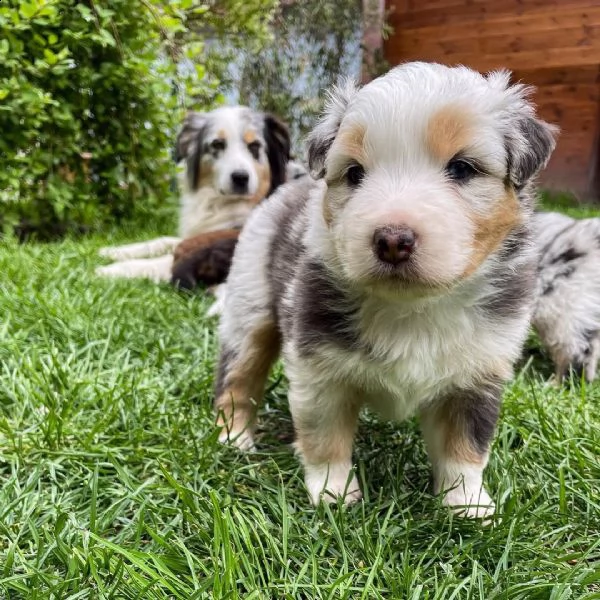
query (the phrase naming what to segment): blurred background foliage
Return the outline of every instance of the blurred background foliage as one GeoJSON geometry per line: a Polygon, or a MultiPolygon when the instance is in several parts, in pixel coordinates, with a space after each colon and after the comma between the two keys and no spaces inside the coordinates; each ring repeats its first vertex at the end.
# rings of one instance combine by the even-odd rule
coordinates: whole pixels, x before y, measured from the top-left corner
{"type": "Polygon", "coordinates": [[[239,102],[276,113],[290,123],[297,151],[301,152],[300,141],[321,107],[322,89],[338,79],[339,74],[360,75],[361,0],[224,0],[202,1],[114,0],[110,2],[55,0],[4,1],[0,5],[0,224],[4,233],[14,232],[22,238],[51,239],[70,231],[86,231],[126,219],[145,219],[165,206],[174,206],[172,147],[179,123],[188,109],[208,110],[219,104],[239,102]]]}

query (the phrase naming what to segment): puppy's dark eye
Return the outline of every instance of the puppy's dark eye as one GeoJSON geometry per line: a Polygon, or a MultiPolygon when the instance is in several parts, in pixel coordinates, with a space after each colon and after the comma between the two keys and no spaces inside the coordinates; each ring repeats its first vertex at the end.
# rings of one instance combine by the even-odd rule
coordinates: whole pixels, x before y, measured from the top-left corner
{"type": "Polygon", "coordinates": [[[465,160],[461,159],[453,159],[446,165],[446,171],[451,180],[459,182],[465,182],[472,178],[477,172],[476,168],[471,164],[465,160]]]}
{"type": "Polygon", "coordinates": [[[355,164],[348,169],[346,173],[346,178],[349,185],[353,186],[357,186],[361,183],[364,178],[365,174],[365,170],[361,165],[355,164]]]}
{"type": "Polygon", "coordinates": [[[255,159],[258,159],[261,147],[261,146],[260,142],[256,141],[255,141],[248,144],[248,148],[250,152],[255,159]]]}
{"type": "Polygon", "coordinates": [[[213,151],[221,151],[225,150],[226,146],[226,141],[223,139],[216,139],[211,142],[210,146],[213,151]]]}

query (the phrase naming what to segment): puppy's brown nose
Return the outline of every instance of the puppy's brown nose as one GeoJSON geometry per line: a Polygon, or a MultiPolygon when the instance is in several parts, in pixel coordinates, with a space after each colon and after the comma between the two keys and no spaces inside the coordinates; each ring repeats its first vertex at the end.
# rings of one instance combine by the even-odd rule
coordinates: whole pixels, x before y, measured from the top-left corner
{"type": "Polygon", "coordinates": [[[373,249],[380,261],[394,265],[397,265],[408,260],[415,247],[416,237],[415,232],[410,228],[406,226],[387,226],[376,229],[373,238],[373,249]]]}

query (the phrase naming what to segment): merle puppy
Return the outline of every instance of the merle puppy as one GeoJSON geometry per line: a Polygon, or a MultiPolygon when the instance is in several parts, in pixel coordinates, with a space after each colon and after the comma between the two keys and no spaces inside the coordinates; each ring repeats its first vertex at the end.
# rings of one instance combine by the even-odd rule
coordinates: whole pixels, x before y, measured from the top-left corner
{"type": "Polygon", "coordinates": [[[571,371],[591,381],[595,378],[600,352],[600,219],[596,218],[577,220],[558,213],[537,213],[533,220],[536,245],[539,253],[537,301],[532,322],[543,344],[547,347],[553,360],[557,379],[561,379],[571,371]]]}
{"type": "Polygon", "coordinates": [[[340,497],[348,504],[362,496],[352,468],[353,440],[361,407],[367,406],[394,420],[418,414],[434,473],[434,486],[450,507],[468,516],[487,516],[495,507],[482,482],[501,401],[503,383],[510,378],[528,330],[534,299],[536,256],[529,236],[534,197],[532,179],[547,161],[555,145],[554,128],[537,119],[522,85],[509,86],[509,73],[497,72],[484,76],[464,67],[450,68],[437,64],[407,63],[360,89],[349,83],[333,89],[324,116],[309,137],[309,165],[316,179],[285,186],[254,211],[241,234],[230,273],[220,326],[220,351],[215,400],[222,439],[244,449],[253,448],[257,407],[272,361],[282,352],[289,381],[289,400],[296,433],[295,445],[305,469],[306,484],[313,503],[340,497]]]}

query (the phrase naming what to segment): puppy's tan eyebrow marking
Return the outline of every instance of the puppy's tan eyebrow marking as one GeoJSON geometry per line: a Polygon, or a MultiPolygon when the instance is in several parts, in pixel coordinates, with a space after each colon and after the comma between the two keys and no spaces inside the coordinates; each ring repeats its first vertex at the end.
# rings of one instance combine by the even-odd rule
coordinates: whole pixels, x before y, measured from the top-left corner
{"type": "Polygon", "coordinates": [[[225,130],[223,129],[221,129],[216,132],[216,138],[222,140],[228,139],[227,138],[227,134],[225,130]]]}
{"type": "Polygon", "coordinates": [[[365,127],[358,125],[355,125],[341,130],[335,141],[337,147],[337,151],[350,158],[364,165],[366,158],[366,153],[364,147],[365,127]]]}
{"type": "Polygon", "coordinates": [[[251,130],[246,130],[243,135],[243,139],[246,144],[249,144],[257,140],[257,136],[255,132],[251,130]]]}
{"type": "Polygon", "coordinates": [[[429,121],[426,133],[426,144],[434,158],[441,162],[446,163],[455,156],[459,155],[473,142],[474,132],[474,126],[473,119],[468,110],[456,105],[448,105],[433,115],[429,121]]]}

